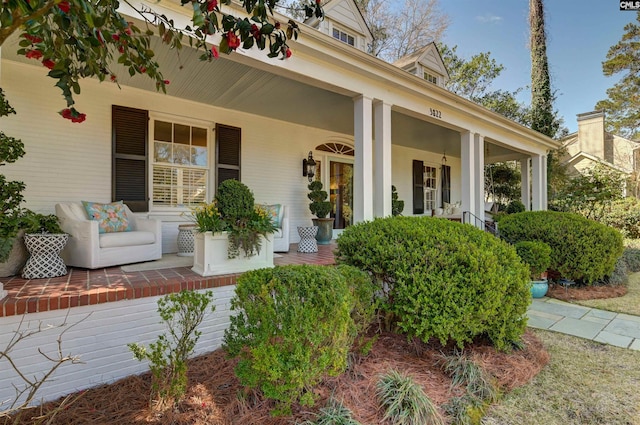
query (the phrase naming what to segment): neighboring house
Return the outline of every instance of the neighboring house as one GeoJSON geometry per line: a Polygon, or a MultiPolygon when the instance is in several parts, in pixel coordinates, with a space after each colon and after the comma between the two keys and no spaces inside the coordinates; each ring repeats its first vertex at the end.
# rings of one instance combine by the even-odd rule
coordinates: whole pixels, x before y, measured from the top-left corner
{"type": "Polygon", "coordinates": [[[581,173],[597,164],[601,164],[627,175],[631,175],[636,170],[635,153],[640,145],[636,142],[624,138],[605,131],[605,111],[594,111],[577,115],[578,131],[567,136],[561,140],[563,146],[566,150],[566,155],[562,160],[568,167],[570,173],[581,173]]]}
{"type": "MultiPolygon", "coordinates": [[[[18,114],[1,119],[4,133],[24,140],[27,156],[2,169],[9,179],[25,181],[25,206],[39,212],[52,213],[57,202],[125,200],[137,214],[163,220],[163,252],[176,252],[177,228],[192,205],[213,199],[217,185],[227,178],[238,178],[251,188],[258,202],[287,204],[292,227],[310,225],[307,179],[301,172],[301,162],[311,151],[318,164],[317,175],[331,195],[337,230],[350,224],[391,215],[391,186],[395,184],[400,199],[406,200],[405,215],[426,215],[444,202],[460,202],[463,210],[484,218],[484,165],[504,160],[519,160],[523,168],[523,199],[528,208],[546,209],[546,151],[559,147],[559,143],[444,89],[441,82],[448,76],[435,46],[430,45],[399,68],[365,53],[371,35],[352,0],[333,0],[326,4],[327,19],[316,23],[320,30],[302,24],[299,40],[289,42],[294,55],[288,60],[269,59],[264,51],[239,49],[210,63],[198,61],[199,53],[186,46],[179,55],[156,39],[152,45],[165,77],[171,81],[166,95],[157,93],[152,80],[139,76],[131,78],[123,67],[118,74],[119,85],[85,79],[75,108],[87,114],[87,121],[79,125],[61,118],[58,113],[66,104],[41,63],[16,55],[18,36],[6,42],[0,54],[0,84],[18,114]]],[[[190,19],[190,10],[172,0],[151,6],[179,22],[190,19]]],[[[243,9],[234,4],[230,6],[239,15],[243,9]]],[[[286,22],[289,18],[277,14],[276,19],[286,22]]],[[[293,230],[290,243],[299,241],[293,230]]]]}

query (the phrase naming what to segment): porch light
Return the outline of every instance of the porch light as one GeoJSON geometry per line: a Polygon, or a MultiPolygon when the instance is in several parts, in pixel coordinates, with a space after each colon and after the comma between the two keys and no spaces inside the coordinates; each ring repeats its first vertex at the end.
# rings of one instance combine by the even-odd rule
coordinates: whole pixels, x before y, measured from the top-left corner
{"type": "Polygon", "coordinates": [[[307,158],[303,159],[302,166],[303,168],[302,175],[308,177],[309,182],[312,182],[315,175],[316,162],[314,160],[312,154],[312,152],[310,151],[307,158]]]}
{"type": "Polygon", "coordinates": [[[442,161],[442,165],[446,165],[447,161],[446,152],[445,150],[443,153],[442,161]]]}

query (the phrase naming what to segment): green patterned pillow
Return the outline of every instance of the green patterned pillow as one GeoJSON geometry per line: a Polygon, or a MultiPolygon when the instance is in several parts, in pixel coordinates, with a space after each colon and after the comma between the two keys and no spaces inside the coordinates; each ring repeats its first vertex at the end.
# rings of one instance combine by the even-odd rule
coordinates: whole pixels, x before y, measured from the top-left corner
{"type": "Polygon", "coordinates": [[[263,205],[264,208],[270,216],[273,223],[276,228],[281,228],[284,210],[281,204],[274,204],[272,205],[263,205]]]}
{"type": "Polygon", "coordinates": [[[113,202],[108,204],[95,202],[81,201],[88,215],[90,220],[98,221],[99,229],[99,233],[109,233],[116,232],[131,231],[129,220],[126,214],[125,207],[122,201],[113,202]]]}

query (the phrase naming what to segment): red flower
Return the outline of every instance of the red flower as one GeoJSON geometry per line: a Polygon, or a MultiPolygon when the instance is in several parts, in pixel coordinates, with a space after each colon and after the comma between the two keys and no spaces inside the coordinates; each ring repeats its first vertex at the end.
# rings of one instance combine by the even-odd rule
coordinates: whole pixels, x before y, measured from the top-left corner
{"type": "Polygon", "coordinates": [[[110,80],[113,82],[117,82],[117,76],[115,74],[111,74],[110,76],[110,80]]]}
{"type": "Polygon", "coordinates": [[[316,0],[316,4],[319,5],[321,4],[321,0],[316,0]]]}
{"type": "Polygon", "coordinates": [[[275,22],[275,29],[280,29],[281,25],[281,23],[279,22],[275,22]]]}
{"type": "Polygon", "coordinates": [[[207,4],[207,8],[208,12],[213,12],[218,5],[218,4],[217,0],[208,0],[207,4]]]}
{"type": "Polygon", "coordinates": [[[111,36],[113,40],[117,42],[118,41],[120,40],[120,35],[116,34],[112,34],[112,36],[111,36]]]}
{"type": "Polygon", "coordinates": [[[43,55],[43,53],[41,51],[37,50],[30,50],[26,52],[25,57],[31,59],[40,59],[43,55]]]}
{"type": "Polygon", "coordinates": [[[142,73],[146,73],[147,70],[146,67],[142,66],[139,67],[139,72],[142,73]]]}
{"type": "Polygon", "coordinates": [[[170,80],[163,80],[163,82],[165,85],[169,85],[170,84],[170,80]]]}
{"type": "Polygon", "coordinates": [[[286,58],[290,58],[292,55],[292,53],[290,49],[288,48],[287,48],[285,53],[286,57],[286,58]]]}
{"type": "Polygon", "coordinates": [[[42,62],[43,66],[44,66],[51,70],[52,69],[54,68],[55,64],[51,59],[44,59],[42,62]]]}
{"type": "Polygon", "coordinates": [[[122,53],[120,54],[124,53],[124,48],[123,46],[119,46],[118,49],[119,53],[122,53]]]}
{"type": "Polygon", "coordinates": [[[211,51],[212,54],[215,59],[219,58],[219,54],[218,49],[214,46],[212,46],[211,51]]]}
{"type": "Polygon", "coordinates": [[[238,36],[231,30],[229,30],[227,34],[227,39],[228,45],[231,50],[233,50],[237,49],[240,45],[240,40],[238,36]]]}
{"type": "Polygon", "coordinates": [[[68,119],[75,123],[81,123],[85,121],[86,119],[86,114],[82,113],[80,113],[72,107],[73,108],[67,108],[59,112],[62,117],[66,119],[68,119]]]}
{"type": "Polygon", "coordinates": [[[43,41],[43,39],[39,37],[29,34],[25,33],[24,35],[23,33],[23,37],[35,44],[35,43],[39,43],[43,41]]]}
{"type": "Polygon", "coordinates": [[[133,24],[132,22],[128,22],[128,24],[127,28],[124,29],[126,30],[124,30],[127,35],[131,36],[132,34],[132,30],[130,28],[131,24],[132,26],[133,24]]]}
{"type": "Polygon", "coordinates": [[[69,1],[66,1],[66,0],[59,3],[58,3],[57,7],[66,14],[67,13],[70,11],[70,6],[71,8],[69,1]]]}
{"type": "Polygon", "coordinates": [[[251,32],[253,36],[256,40],[260,40],[262,36],[260,29],[256,24],[252,24],[251,28],[251,32]]]}

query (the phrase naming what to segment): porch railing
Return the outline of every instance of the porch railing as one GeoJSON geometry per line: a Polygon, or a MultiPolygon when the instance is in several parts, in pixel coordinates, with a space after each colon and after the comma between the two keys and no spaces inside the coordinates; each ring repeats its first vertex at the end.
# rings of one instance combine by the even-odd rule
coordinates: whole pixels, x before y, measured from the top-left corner
{"type": "Polygon", "coordinates": [[[471,224],[477,227],[481,228],[499,238],[500,236],[498,229],[498,222],[490,222],[486,220],[483,220],[475,215],[469,211],[463,211],[462,218],[462,222],[466,224],[471,224]]]}

